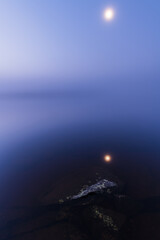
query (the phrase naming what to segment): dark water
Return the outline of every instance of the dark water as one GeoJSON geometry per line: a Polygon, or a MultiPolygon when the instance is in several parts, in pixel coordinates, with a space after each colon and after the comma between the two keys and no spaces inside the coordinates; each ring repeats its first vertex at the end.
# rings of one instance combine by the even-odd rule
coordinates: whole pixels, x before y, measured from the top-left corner
{"type": "Polygon", "coordinates": [[[71,94],[27,96],[14,96],[1,98],[0,103],[0,184],[1,197],[0,202],[1,206],[14,206],[36,204],[46,191],[54,185],[55,200],[65,193],[74,190],[76,183],[79,184],[93,177],[100,168],[101,172],[109,170],[126,184],[127,193],[139,198],[149,196],[156,196],[160,195],[160,177],[159,173],[160,165],[160,144],[159,137],[160,129],[159,99],[158,95],[151,95],[150,92],[136,91],[110,91],[102,94],[71,94]],[[112,161],[109,165],[103,161],[103,157],[107,153],[112,155],[112,161]]]}

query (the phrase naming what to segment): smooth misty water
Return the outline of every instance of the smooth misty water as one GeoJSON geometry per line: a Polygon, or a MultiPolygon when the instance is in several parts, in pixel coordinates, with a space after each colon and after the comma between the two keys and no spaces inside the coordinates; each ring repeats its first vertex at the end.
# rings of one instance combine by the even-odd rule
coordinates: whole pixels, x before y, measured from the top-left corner
{"type": "Polygon", "coordinates": [[[1,98],[0,103],[0,184],[1,197],[0,200],[1,205],[25,205],[36,202],[39,197],[53,182],[58,184],[54,191],[62,190],[67,191],[67,185],[73,185],[76,177],[85,179],[87,172],[91,171],[96,172],[96,168],[107,169],[126,183],[128,193],[135,196],[139,197],[160,195],[159,177],[160,161],[160,146],[159,137],[160,129],[159,122],[160,118],[158,110],[158,99],[150,97],[147,95],[118,95],[115,91],[114,95],[109,94],[101,96],[94,94],[87,96],[87,94],[72,95],[42,96],[9,97],[1,98]],[[104,163],[103,157],[107,152],[113,156],[113,161],[109,164],[104,163]],[[62,186],[57,186],[60,181],[62,186]]]}

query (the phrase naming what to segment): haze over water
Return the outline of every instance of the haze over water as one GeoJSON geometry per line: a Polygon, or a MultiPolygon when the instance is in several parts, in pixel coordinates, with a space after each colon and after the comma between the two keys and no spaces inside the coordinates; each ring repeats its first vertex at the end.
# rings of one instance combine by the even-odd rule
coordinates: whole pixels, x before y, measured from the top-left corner
{"type": "Polygon", "coordinates": [[[105,169],[108,168],[123,181],[127,183],[128,193],[137,197],[152,196],[159,195],[159,162],[160,154],[159,137],[160,129],[159,122],[160,118],[159,111],[159,96],[157,93],[156,84],[148,81],[148,85],[144,85],[144,81],[128,84],[125,82],[116,86],[112,82],[102,90],[82,91],[76,89],[44,93],[35,92],[19,94],[7,94],[1,95],[0,106],[0,116],[1,120],[0,125],[1,146],[0,150],[1,158],[1,187],[1,205],[23,205],[35,202],[43,190],[57,179],[60,179],[72,169],[71,175],[82,168],[81,177],[83,180],[83,170],[88,169],[88,171],[95,166],[100,166],[105,169]],[[108,165],[103,160],[105,154],[111,154],[113,159],[108,165]]]}

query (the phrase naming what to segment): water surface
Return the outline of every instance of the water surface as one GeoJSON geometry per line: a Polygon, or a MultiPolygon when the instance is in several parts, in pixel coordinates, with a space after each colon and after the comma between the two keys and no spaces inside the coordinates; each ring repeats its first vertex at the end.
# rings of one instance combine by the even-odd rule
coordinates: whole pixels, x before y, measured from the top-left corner
{"type": "Polygon", "coordinates": [[[130,94],[126,91],[111,90],[104,94],[78,94],[68,93],[70,94],[23,95],[3,96],[0,100],[0,154],[1,158],[0,165],[0,174],[1,181],[0,185],[1,195],[0,204],[9,206],[20,205],[37,204],[47,191],[50,191],[54,186],[55,200],[68,191],[72,191],[82,183],[89,180],[94,177],[99,170],[105,176],[105,171],[110,172],[126,184],[128,194],[140,197],[160,195],[159,180],[159,161],[160,157],[159,138],[160,129],[159,124],[160,117],[158,109],[158,96],[149,96],[148,93],[138,92],[130,94]],[[112,162],[108,164],[103,161],[103,157],[107,153],[112,155],[112,162]]]}

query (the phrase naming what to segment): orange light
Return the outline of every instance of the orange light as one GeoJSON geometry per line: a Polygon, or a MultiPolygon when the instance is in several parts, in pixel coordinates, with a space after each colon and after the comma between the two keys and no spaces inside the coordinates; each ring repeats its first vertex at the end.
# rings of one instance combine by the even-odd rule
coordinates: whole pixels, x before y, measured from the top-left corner
{"type": "Polygon", "coordinates": [[[110,155],[105,155],[104,160],[107,162],[111,162],[112,159],[110,155]]]}

